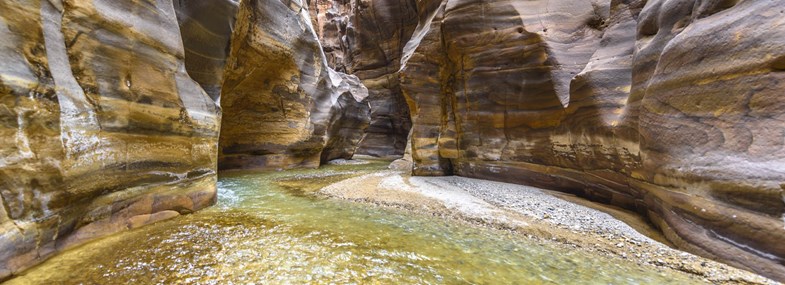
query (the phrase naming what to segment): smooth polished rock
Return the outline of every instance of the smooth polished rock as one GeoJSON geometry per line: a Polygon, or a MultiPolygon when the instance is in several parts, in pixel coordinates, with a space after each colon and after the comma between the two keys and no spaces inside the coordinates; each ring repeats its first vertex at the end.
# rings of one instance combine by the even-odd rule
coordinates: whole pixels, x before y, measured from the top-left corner
{"type": "Polygon", "coordinates": [[[185,66],[188,73],[210,96],[214,101],[219,101],[223,79],[223,72],[229,52],[229,46],[239,4],[239,0],[181,0],[173,2],[176,12],[185,51],[185,66]]]}
{"type": "Polygon", "coordinates": [[[318,167],[324,159],[351,156],[359,139],[353,136],[363,133],[367,121],[366,100],[368,92],[355,77],[343,75],[329,68],[306,8],[301,1],[251,0],[241,3],[232,39],[230,57],[225,71],[222,92],[222,105],[224,113],[221,128],[219,169],[285,169],[299,167],[318,167]]]}
{"type": "Polygon", "coordinates": [[[637,50],[633,78],[633,94],[641,98],[640,127],[643,168],[640,179],[652,184],[666,186],[670,191],[657,195],[665,202],[662,210],[663,223],[685,225],[692,223],[701,225],[703,229],[688,227],[677,228],[675,232],[684,245],[707,251],[718,257],[785,281],[785,192],[781,187],[785,177],[785,98],[781,95],[785,89],[785,73],[780,66],[785,54],[785,1],[687,1],[672,3],[668,1],[649,1],[639,16],[637,50]],[[686,197],[692,202],[687,205],[678,203],[686,197]]]}
{"type": "Polygon", "coordinates": [[[648,217],[679,247],[784,281],[785,195],[781,182],[785,180],[785,129],[781,128],[784,114],[782,58],[785,51],[783,1],[597,1],[576,3],[572,1],[449,0],[419,2],[419,24],[405,48],[401,68],[401,85],[411,111],[413,124],[411,140],[414,175],[458,175],[534,185],[564,191],[634,210],[648,217]]]}
{"type": "MultiPolygon", "coordinates": [[[[183,209],[193,211],[210,205],[214,201],[219,112],[215,103],[185,71],[184,52],[172,1],[138,2],[100,0],[86,1],[69,0],[61,1],[10,0],[0,2],[0,115],[0,196],[4,205],[0,209],[0,280],[43,260],[64,248],[61,244],[66,241],[72,246],[129,227],[126,217],[144,215],[159,217],[157,213],[183,209]],[[161,206],[154,210],[144,197],[157,197],[165,190],[172,197],[188,197],[193,193],[207,193],[209,203],[195,203],[181,199],[161,206]]],[[[159,220],[150,218],[145,221],[133,220],[133,226],[159,220]]]]}

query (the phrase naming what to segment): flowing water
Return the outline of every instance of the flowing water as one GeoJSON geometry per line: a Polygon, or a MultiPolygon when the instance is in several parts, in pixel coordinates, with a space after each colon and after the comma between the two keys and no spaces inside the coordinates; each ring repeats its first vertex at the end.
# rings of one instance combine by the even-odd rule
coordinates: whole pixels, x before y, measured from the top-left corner
{"type": "Polygon", "coordinates": [[[63,253],[11,280],[9,284],[473,284],[687,284],[691,282],[635,265],[533,242],[501,231],[474,227],[433,217],[318,197],[309,193],[327,183],[383,167],[381,162],[358,166],[329,166],[319,170],[304,170],[268,173],[225,173],[219,180],[219,204],[196,213],[105,238],[63,253]]]}

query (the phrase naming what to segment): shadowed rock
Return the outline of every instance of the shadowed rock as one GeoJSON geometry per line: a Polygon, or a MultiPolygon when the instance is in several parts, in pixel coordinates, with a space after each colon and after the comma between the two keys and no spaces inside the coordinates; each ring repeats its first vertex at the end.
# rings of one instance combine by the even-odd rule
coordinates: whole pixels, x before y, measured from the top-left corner
{"type": "Polygon", "coordinates": [[[220,169],[285,169],[297,167],[318,167],[322,158],[351,157],[358,141],[357,134],[362,134],[367,124],[367,102],[363,102],[369,93],[354,76],[349,76],[338,73],[329,68],[310,21],[308,11],[300,1],[254,0],[241,3],[232,40],[230,58],[226,68],[222,92],[222,105],[224,112],[221,131],[219,165],[220,169]]]}
{"type": "Polygon", "coordinates": [[[315,0],[310,2],[310,8],[319,37],[322,42],[330,64],[337,69],[358,77],[369,90],[369,101],[371,108],[371,122],[357,151],[361,154],[377,156],[399,156],[403,154],[411,124],[407,106],[400,90],[398,75],[403,48],[417,24],[417,7],[413,0],[359,0],[355,1],[337,0],[315,0]]]}

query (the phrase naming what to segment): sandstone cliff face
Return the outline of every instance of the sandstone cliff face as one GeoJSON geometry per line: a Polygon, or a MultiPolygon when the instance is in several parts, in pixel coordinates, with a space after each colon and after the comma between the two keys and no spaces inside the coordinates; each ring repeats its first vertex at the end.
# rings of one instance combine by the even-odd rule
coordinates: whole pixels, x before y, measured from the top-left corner
{"type": "Polygon", "coordinates": [[[785,150],[785,129],[783,123],[785,101],[779,95],[785,88],[782,60],[785,56],[784,1],[576,1],[448,0],[418,2],[417,12],[419,23],[402,55],[401,86],[411,110],[413,124],[411,142],[414,175],[458,175],[527,184],[561,190],[639,211],[658,225],[672,242],[683,248],[785,281],[785,150]]]}
{"type": "Polygon", "coordinates": [[[172,2],[176,11],[185,50],[185,66],[188,73],[194,80],[200,84],[213,100],[219,101],[223,79],[223,72],[229,52],[229,46],[239,4],[239,0],[180,0],[172,2]]]}
{"type": "Polygon", "coordinates": [[[312,24],[321,44],[329,66],[333,68],[337,71],[345,73],[349,71],[351,67],[351,45],[350,41],[353,41],[354,27],[351,21],[351,17],[353,9],[353,1],[349,0],[308,0],[308,7],[312,24]]]}
{"type": "Polygon", "coordinates": [[[214,202],[216,164],[225,169],[314,167],[330,159],[351,157],[354,152],[383,156],[411,153],[415,175],[459,175],[535,185],[565,191],[635,210],[649,217],[677,246],[785,281],[785,102],[780,95],[785,86],[785,1],[658,0],[528,1],[502,0],[315,0],[311,2],[273,0],[217,1],[8,0],[0,2],[0,185],[0,280],[61,250],[96,237],[201,209],[214,202]],[[218,149],[219,97],[225,110],[218,149]],[[358,77],[335,73],[329,65],[358,77]]]}
{"type": "Polygon", "coordinates": [[[641,98],[640,117],[641,151],[643,158],[641,180],[664,188],[668,191],[650,191],[666,205],[659,214],[665,223],[673,225],[672,240],[682,240],[695,250],[705,250],[721,259],[734,260],[765,274],[785,281],[785,159],[785,98],[781,95],[785,87],[785,1],[687,1],[679,6],[662,1],[648,1],[639,18],[636,59],[633,65],[633,98],[641,98]],[[696,229],[690,224],[703,225],[696,229]]]}
{"type": "Polygon", "coordinates": [[[75,1],[8,0],[0,2],[0,111],[0,193],[4,205],[0,210],[0,279],[36,263],[58,251],[99,236],[197,210],[212,204],[215,198],[215,175],[219,111],[214,102],[185,72],[184,53],[172,1],[138,2],[105,0],[75,1]]]}
{"type": "Polygon", "coordinates": [[[399,156],[403,154],[411,124],[407,106],[401,93],[398,72],[400,66],[402,51],[417,24],[417,11],[415,1],[407,0],[311,0],[310,6],[317,32],[324,46],[330,65],[341,71],[357,76],[369,90],[369,102],[371,106],[371,122],[360,144],[358,153],[377,156],[399,156]]]}
{"type": "Polygon", "coordinates": [[[368,90],[362,86],[356,77],[338,73],[329,68],[310,20],[307,8],[300,1],[260,0],[249,0],[241,3],[232,39],[230,56],[225,70],[221,104],[224,111],[221,130],[219,165],[220,169],[284,169],[298,167],[318,167],[322,160],[343,157],[351,157],[360,138],[368,122],[368,90]]]}

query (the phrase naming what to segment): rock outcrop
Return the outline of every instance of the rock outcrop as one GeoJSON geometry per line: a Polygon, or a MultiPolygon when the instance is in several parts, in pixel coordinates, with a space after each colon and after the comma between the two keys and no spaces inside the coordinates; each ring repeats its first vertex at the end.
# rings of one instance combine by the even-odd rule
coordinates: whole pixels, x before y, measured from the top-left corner
{"type": "Polygon", "coordinates": [[[354,28],[352,24],[351,19],[353,1],[349,0],[309,0],[308,4],[311,21],[315,31],[319,39],[326,57],[329,66],[337,71],[345,73],[349,72],[351,65],[351,45],[350,41],[353,41],[354,28]]]}
{"type": "Polygon", "coordinates": [[[0,148],[0,195],[3,204],[0,208],[0,280],[24,269],[62,250],[96,237],[198,210],[211,204],[215,201],[216,163],[219,111],[215,103],[185,71],[184,52],[173,5],[169,0],[149,2],[104,0],[76,1],[7,0],[0,2],[0,148]]]}
{"type": "Polygon", "coordinates": [[[401,68],[401,86],[411,110],[413,125],[411,140],[414,175],[457,175],[526,184],[565,191],[637,211],[651,219],[676,246],[781,280],[785,280],[785,169],[785,101],[780,95],[785,88],[785,20],[782,1],[584,1],[445,0],[417,2],[419,23],[403,53],[401,68]]]}
{"type": "Polygon", "coordinates": [[[417,25],[417,11],[415,1],[405,0],[312,0],[310,6],[317,32],[323,44],[331,66],[358,77],[369,90],[369,102],[371,106],[371,122],[360,144],[358,153],[383,157],[403,155],[411,124],[409,111],[401,92],[398,75],[403,48],[417,25]]]}
{"type": "Polygon", "coordinates": [[[311,22],[307,8],[299,1],[259,0],[248,0],[241,3],[232,39],[230,56],[225,71],[221,97],[224,113],[221,129],[219,163],[219,169],[285,169],[299,167],[319,167],[321,160],[351,157],[368,121],[368,90],[360,84],[356,77],[335,72],[329,67],[311,22]]]}

